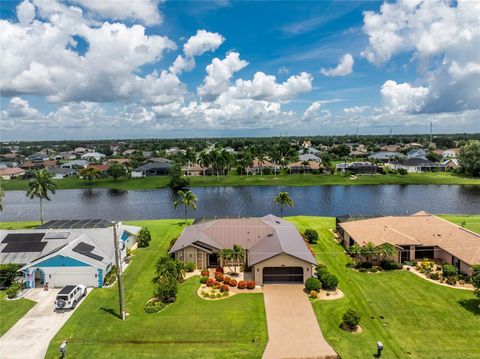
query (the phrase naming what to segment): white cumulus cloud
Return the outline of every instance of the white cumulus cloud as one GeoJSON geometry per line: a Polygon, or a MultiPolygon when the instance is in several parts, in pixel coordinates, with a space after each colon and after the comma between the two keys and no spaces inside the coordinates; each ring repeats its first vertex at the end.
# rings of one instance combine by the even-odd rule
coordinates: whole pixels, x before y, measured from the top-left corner
{"type": "Polygon", "coordinates": [[[338,65],[334,68],[328,69],[322,68],[320,72],[324,75],[333,77],[338,76],[344,76],[349,74],[352,73],[353,69],[354,60],[351,54],[347,53],[342,56],[338,65]]]}

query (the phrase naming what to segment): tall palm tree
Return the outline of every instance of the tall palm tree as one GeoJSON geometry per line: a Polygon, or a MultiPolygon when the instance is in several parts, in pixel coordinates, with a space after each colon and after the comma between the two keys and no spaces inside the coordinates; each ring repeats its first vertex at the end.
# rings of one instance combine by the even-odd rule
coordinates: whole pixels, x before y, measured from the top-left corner
{"type": "Polygon", "coordinates": [[[185,191],[181,190],[177,192],[180,197],[179,199],[174,202],[174,208],[177,208],[178,206],[183,205],[184,206],[185,224],[187,224],[187,215],[188,207],[189,207],[196,211],[197,209],[196,203],[197,201],[197,196],[190,190],[185,191]]]}
{"type": "Polygon", "coordinates": [[[49,192],[55,195],[56,189],[56,184],[52,180],[53,175],[49,173],[44,169],[40,169],[42,170],[34,171],[34,176],[29,182],[26,195],[31,199],[35,198],[39,198],[40,202],[40,220],[43,225],[43,199],[50,201],[49,192]]]}
{"type": "Polygon", "coordinates": [[[233,255],[233,253],[232,249],[226,248],[224,248],[219,251],[220,260],[220,264],[221,262],[222,266],[228,266],[231,271],[233,272],[231,267],[233,255]]]}
{"type": "Polygon", "coordinates": [[[173,279],[178,281],[182,281],[185,275],[185,266],[183,262],[173,259],[168,256],[163,256],[158,259],[156,265],[156,269],[157,279],[164,277],[171,279],[173,279]]]}
{"type": "Polygon", "coordinates": [[[389,243],[384,243],[384,244],[377,247],[377,254],[380,258],[380,260],[385,260],[386,258],[395,256],[397,253],[397,248],[393,245],[389,243]]]}
{"type": "Polygon", "coordinates": [[[360,250],[360,253],[366,262],[370,263],[372,262],[372,258],[378,256],[378,249],[372,242],[368,242],[368,243],[362,246],[360,250]]]}
{"type": "Polygon", "coordinates": [[[204,182],[206,182],[206,168],[208,168],[211,164],[212,163],[210,155],[206,152],[201,152],[198,158],[198,164],[205,169],[203,171],[204,182]]]}
{"type": "Polygon", "coordinates": [[[232,259],[234,263],[234,274],[236,274],[236,267],[241,265],[245,261],[246,253],[245,249],[240,246],[241,245],[234,244],[233,247],[231,254],[232,259]]]}
{"type": "Polygon", "coordinates": [[[279,148],[276,146],[274,146],[271,151],[270,156],[271,160],[272,159],[274,166],[274,172],[276,178],[277,172],[277,165],[282,159],[281,153],[279,148]]]}
{"type": "Polygon", "coordinates": [[[5,193],[2,186],[2,182],[0,179],[0,211],[3,211],[3,199],[5,195],[5,193]]]}
{"type": "Polygon", "coordinates": [[[288,192],[280,192],[274,197],[274,201],[275,203],[280,205],[281,214],[281,218],[283,218],[283,207],[286,206],[290,207],[294,207],[294,202],[292,198],[290,196],[288,192]]]}

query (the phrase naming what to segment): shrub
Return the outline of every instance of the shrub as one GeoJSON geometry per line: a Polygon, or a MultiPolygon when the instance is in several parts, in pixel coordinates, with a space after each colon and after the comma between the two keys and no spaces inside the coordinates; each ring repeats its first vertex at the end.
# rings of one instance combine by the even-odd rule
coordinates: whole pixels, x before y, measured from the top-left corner
{"type": "Polygon", "coordinates": [[[107,274],[105,277],[104,281],[104,285],[108,285],[106,286],[112,285],[115,281],[117,277],[116,276],[116,265],[113,265],[111,269],[107,274]]]}
{"type": "Polygon", "coordinates": [[[308,292],[315,291],[319,292],[322,286],[322,284],[319,279],[314,277],[311,277],[307,279],[305,283],[305,287],[308,292]]]}
{"type": "Polygon", "coordinates": [[[397,170],[398,174],[403,175],[407,175],[408,173],[408,171],[407,170],[403,168],[400,168],[397,170]]]}
{"type": "Polygon", "coordinates": [[[458,270],[455,266],[447,264],[446,263],[443,267],[443,275],[444,277],[448,277],[457,276],[458,274],[458,270]]]}
{"type": "Polygon", "coordinates": [[[223,274],[218,272],[216,273],[215,274],[215,280],[219,282],[223,282],[224,278],[223,274]]]}
{"type": "Polygon", "coordinates": [[[384,260],[380,262],[380,267],[385,270],[390,270],[401,269],[402,267],[402,265],[392,260],[384,260]]]}
{"type": "Polygon", "coordinates": [[[170,303],[175,301],[178,288],[178,284],[176,278],[164,277],[160,277],[155,285],[155,296],[160,299],[164,303],[170,303]]]}
{"type": "Polygon", "coordinates": [[[202,276],[200,279],[200,283],[202,284],[206,284],[209,278],[206,276],[202,276]]]}
{"type": "Polygon", "coordinates": [[[369,269],[373,267],[373,264],[370,262],[364,262],[360,263],[359,267],[362,268],[369,269]]]}
{"type": "Polygon", "coordinates": [[[225,285],[221,285],[220,288],[220,292],[228,292],[229,290],[229,286],[224,284],[225,285]]]}
{"type": "Polygon", "coordinates": [[[244,281],[239,281],[238,284],[238,289],[245,289],[246,287],[246,282],[244,281]]]}
{"type": "Polygon", "coordinates": [[[224,272],[223,267],[219,267],[221,266],[217,267],[216,266],[215,273],[221,273],[223,274],[224,272]]]}
{"type": "Polygon", "coordinates": [[[222,298],[222,293],[218,293],[214,296],[217,298],[222,298]]]}
{"type": "Polygon", "coordinates": [[[472,266],[472,275],[470,279],[471,282],[475,290],[474,294],[478,297],[480,298],[480,265],[476,265],[472,266]]]}
{"type": "Polygon", "coordinates": [[[229,279],[231,280],[227,283],[232,287],[236,287],[237,285],[237,281],[234,279],[229,279]]]}
{"type": "Polygon", "coordinates": [[[317,291],[314,290],[310,291],[309,296],[309,297],[314,299],[318,298],[318,294],[319,294],[317,291]]]}
{"type": "Polygon", "coordinates": [[[215,299],[216,297],[215,293],[211,293],[210,296],[211,299],[215,299]]]}
{"type": "Polygon", "coordinates": [[[445,282],[450,285],[456,285],[457,281],[457,277],[455,276],[450,276],[445,278],[445,282]]]}
{"type": "Polygon", "coordinates": [[[344,314],[342,318],[343,319],[342,324],[347,327],[353,330],[354,329],[356,328],[360,321],[360,316],[358,312],[352,309],[348,309],[344,314]]]}
{"type": "Polygon", "coordinates": [[[143,248],[148,247],[151,240],[151,234],[148,228],[146,227],[145,227],[141,229],[137,237],[138,247],[143,248]]]}
{"type": "Polygon", "coordinates": [[[439,280],[440,278],[440,274],[437,272],[432,272],[430,275],[430,279],[435,280],[439,280]]]}
{"type": "Polygon", "coordinates": [[[247,289],[254,289],[256,285],[255,281],[247,281],[246,285],[247,289]]]}
{"type": "Polygon", "coordinates": [[[196,268],[196,267],[195,263],[191,262],[187,262],[186,264],[185,262],[185,268],[186,272],[193,272],[196,268]]]}
{"type": "Polygon", "coordinates": [[[219,289],[221,285],[221,283],[217,281],[215,281],[212,286],[213,289],[219,289]]]}
{"type": "Polygon", "coordinates": [[[152,301],[147,303],[146,303],[144,307],[144,312],[147,314],[153,314],[157,313],[166,307],[167,304],[164,303],[160,301],[152,301]]]}
{"type": "Polygon", "coordinates": [[[338,278],[334,275],[329,273],[325,273],[320,279],[322,288],[328,290],[335,290],[338,284],[338,278]]]}
{"type": "Polygon", "coordinates": [[[169,252],[176,242],[178,238],[179,237],[175,237],[171,239],[169,243],[169,247],[167,251],[168,252],[169,252]]]}
{"type": "Polygon", "coordinates": [[[9,287],[11,286],[15,279],[18,275],[18,271],[21,267],[20,265],[12,263],[8,263],[4,264],[0,264],[0,287],[4,288],[9,287]]]}
{"type": "Polygon", "coordinates": [[[228,291],[224,291],[222,294],[223,297],[225,297],[229,296],[229,292],[228,291]]]}
{"type": "Polygon", "coordinates": [[[304,233],[304,236],[308,243],[312,244],[316,244],[318,242],[319,236],[317,231],[313,229],[306,229],[304,233]]]}
{"type": "Polygon", "coordinates": [[[201,276],[204,276],[209,277],[209,271],[207,269],[203,269],[201,272],[201,276]]]}
{"type": "Polygon", "coordinates": [[[206,282],[206,285],[209,287],[213,286],[215,282],[216,281],[212,278],[208,278],[206,282]]]}
{"type": "Polygon", "coordinates": [[[360,267],[359,272],[363,272],[362,273],[369,271],[368,270],[367,268],[361,268],[360,267]]]}
{"type": "Polygon", "coordinates": [[[317,278],[320,278],[323,274],[328,273],[328,271],[326,265],[322,264],[318,264],[316,267],[316,272],[317,278]]]}
{"type": "Polygon", "coordinates": [[[223,282],[228,285],[231,279],[230,277],[226,276],[223,277],[223,282]]]}
{"type": "Polygon", "coordinates": [[[205,298],[209,297],[211,295],[207,292],[202,292],[202,296],[205,298]]]}
{"type": "Polygon", "coordinates": [[[13,282],[5,291],[7,298],[11,299],[17,296],[17,295],[24,287],[24,283],[18,282],[13,282]]]}

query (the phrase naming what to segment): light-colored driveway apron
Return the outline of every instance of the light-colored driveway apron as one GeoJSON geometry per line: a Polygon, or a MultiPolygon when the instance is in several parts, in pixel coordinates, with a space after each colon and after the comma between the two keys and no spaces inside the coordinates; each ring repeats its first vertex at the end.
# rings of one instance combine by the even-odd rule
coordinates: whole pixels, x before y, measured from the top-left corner
{"type": "Polygon", "coordinates": [[[303,291],[303,285],[287,284],[270,284],[264,286],[264,297],[268,329],[269,340],[263,355],[263,359],[288,359],[292,358],[313,359],[329,359],[338,358],[338,356],[331,346],[327,343],[322,334],[312,307],[307,295],[303,291]]]}
{"type": "MultiPolygon", "coordinates": [[[[5,359],[42,359],[44,358],[51,340],[73,313],[74,310],[67,310],[63,312],[54,312],[54,301],[60,289],[52,289],[45,291],[41,288],[32,290],[25,298],[38,302],[30,311],[26,314],[0,338],[0,358],[5,359]]],[[[77,307],[83,302],[83,298],[77,307]]]]}

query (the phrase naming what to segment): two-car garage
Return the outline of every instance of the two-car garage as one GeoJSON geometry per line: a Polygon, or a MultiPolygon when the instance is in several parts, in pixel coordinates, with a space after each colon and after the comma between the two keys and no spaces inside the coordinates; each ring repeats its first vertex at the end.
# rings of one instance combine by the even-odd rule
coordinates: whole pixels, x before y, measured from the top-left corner
{"type": "Polygon", "coordinates": [[[306,279],[312,276],[313,268],[314,264],[301,259],[285,253],[283,253],[260,262],[253,265],[252,268],[254,272],[254,279],[257,284],[289,283],[304,283],[306,279]]]}
{"type": "Polygon", "coordinates": [[[264,267],[263,270],[263,282],[264,284],[280,282],[290,282],[303,283],[303,267],[264,267]]]}

